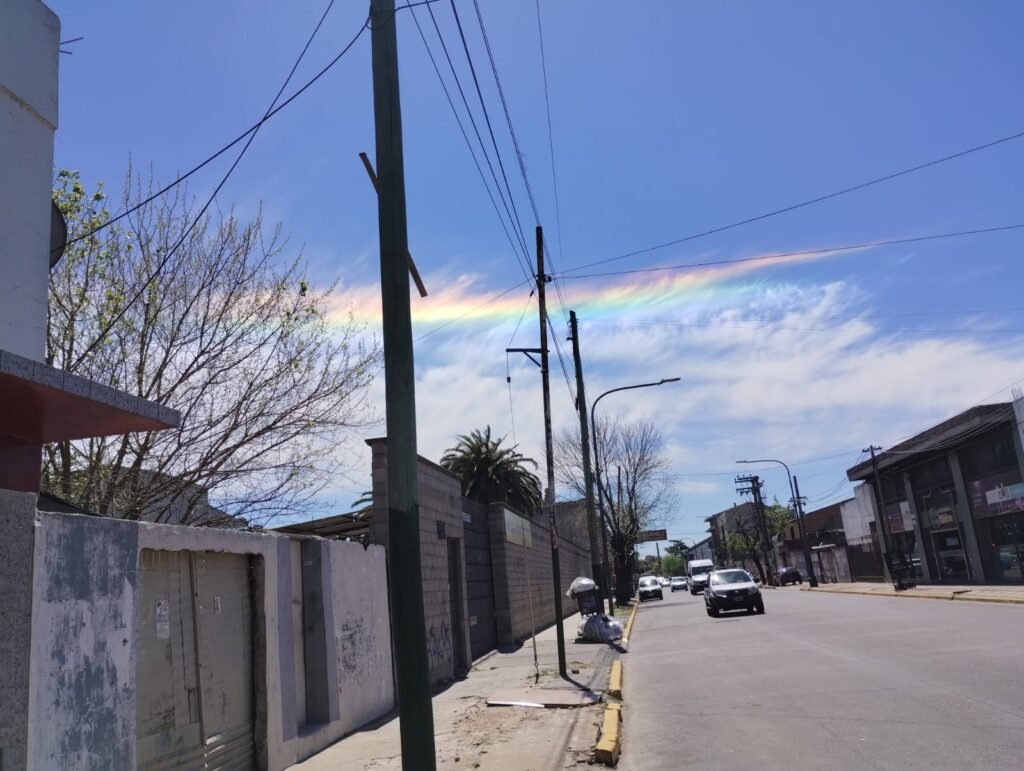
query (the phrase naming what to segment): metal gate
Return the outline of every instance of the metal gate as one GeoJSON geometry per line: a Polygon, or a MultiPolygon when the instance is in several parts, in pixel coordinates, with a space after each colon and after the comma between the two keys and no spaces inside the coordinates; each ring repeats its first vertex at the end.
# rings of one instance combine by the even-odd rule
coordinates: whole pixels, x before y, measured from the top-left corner
{"type": "Polygon", "coordinates": [[[465,579],[469,621],[471,656],[473,661],[497,646],[495,615],[495,604],[487,507],[463,498],[464,541],[466,572],[465,579]]]}
{"type": "Polygon", "coordinates": [[[175,552],[143,550],[140,559],[137,623],[137,766],[141,769],[248,769],[255,766],[251,567],[247,556],[205,552],[175,552]]]}

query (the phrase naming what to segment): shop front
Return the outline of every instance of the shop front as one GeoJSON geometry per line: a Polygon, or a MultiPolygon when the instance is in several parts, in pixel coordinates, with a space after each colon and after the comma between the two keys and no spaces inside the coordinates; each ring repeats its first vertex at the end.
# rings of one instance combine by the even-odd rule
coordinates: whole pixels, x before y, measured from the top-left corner
{"type": "Polygon", "coordinates": [[[952,471],[946,457],[938,457],[909,470],[910,483],[914,492],[916,509],[919,514],[925,549],[928,556],[930,572],[935,582],[960,584],[978,580],[971,573],[964,541],[952,471]]]}
{"type": "Polygon", "coordinates": [[[1024,582],[1024,483],[1020,483],[1020,473],[1014,469],[968,483],[974,519],[987,580],[998,582],[1024,582]]]}

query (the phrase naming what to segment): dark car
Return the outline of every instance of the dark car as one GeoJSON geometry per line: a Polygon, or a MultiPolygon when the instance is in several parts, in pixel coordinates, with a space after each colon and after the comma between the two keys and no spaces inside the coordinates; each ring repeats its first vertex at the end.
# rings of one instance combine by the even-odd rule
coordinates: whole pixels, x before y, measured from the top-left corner
{"type": "Polygon", "coordinates": [[[709,616],[716,617],[723,611],[744,609],[749,613],[756,612],[763,615],[765,609],[760,590],[752,577],[747,571],[740,569],[714,570],[710,575],[704,594],[706,611],[709,616]]]}
{"type": "Polygon", "coordinates": [[[777,576],[777,581],[778,585],[783,586],[789,584],[802,584],[802,576],[797,568],[790,566],[784,566],[778,570],[777,576]]]}
{"type": "Polygon", "coordinates": [[[641,602],[648,599],[664,599],[662,586],[658,578],[654,576],[645,576],[639,580],[638,597],[641,602]]]}

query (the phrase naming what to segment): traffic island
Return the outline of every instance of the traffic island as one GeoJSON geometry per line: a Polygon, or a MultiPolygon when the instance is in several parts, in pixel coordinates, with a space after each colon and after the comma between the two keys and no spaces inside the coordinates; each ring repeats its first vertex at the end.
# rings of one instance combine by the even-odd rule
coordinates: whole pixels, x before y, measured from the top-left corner
{"type": "Polygon", "coordinates": [[[882,597],[894,597],[969,602],[1024,605],[1024,586],[996,586],[974,585],[957,586],[947,585],[926,585],[898,591],[890,584],[874,584],[860,582],[845,584],[822,584],[815,588],[803,587],[803,591],[882,597]]]}

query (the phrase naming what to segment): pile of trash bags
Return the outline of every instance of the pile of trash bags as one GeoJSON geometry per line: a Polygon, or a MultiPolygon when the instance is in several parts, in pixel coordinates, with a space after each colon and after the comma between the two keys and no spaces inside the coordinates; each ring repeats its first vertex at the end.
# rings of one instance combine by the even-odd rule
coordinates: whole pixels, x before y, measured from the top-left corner
{"type": "MultiPolygon", "coordinates": [[[[577,637],[588,641],[605,643],[617,641],[623,637],[623,627],[621,623],[602,612],[596,612],[581,619],[577,629],[577,637]]],[[[603,608],[603,601],[596,595],[597,585],[592,579],[585,577],[576,577],[565,594],[570,598],[577,601],[582,609],[592,603],[583,602],[582,596],[593,592],[597,608],[603,608]]]]}

